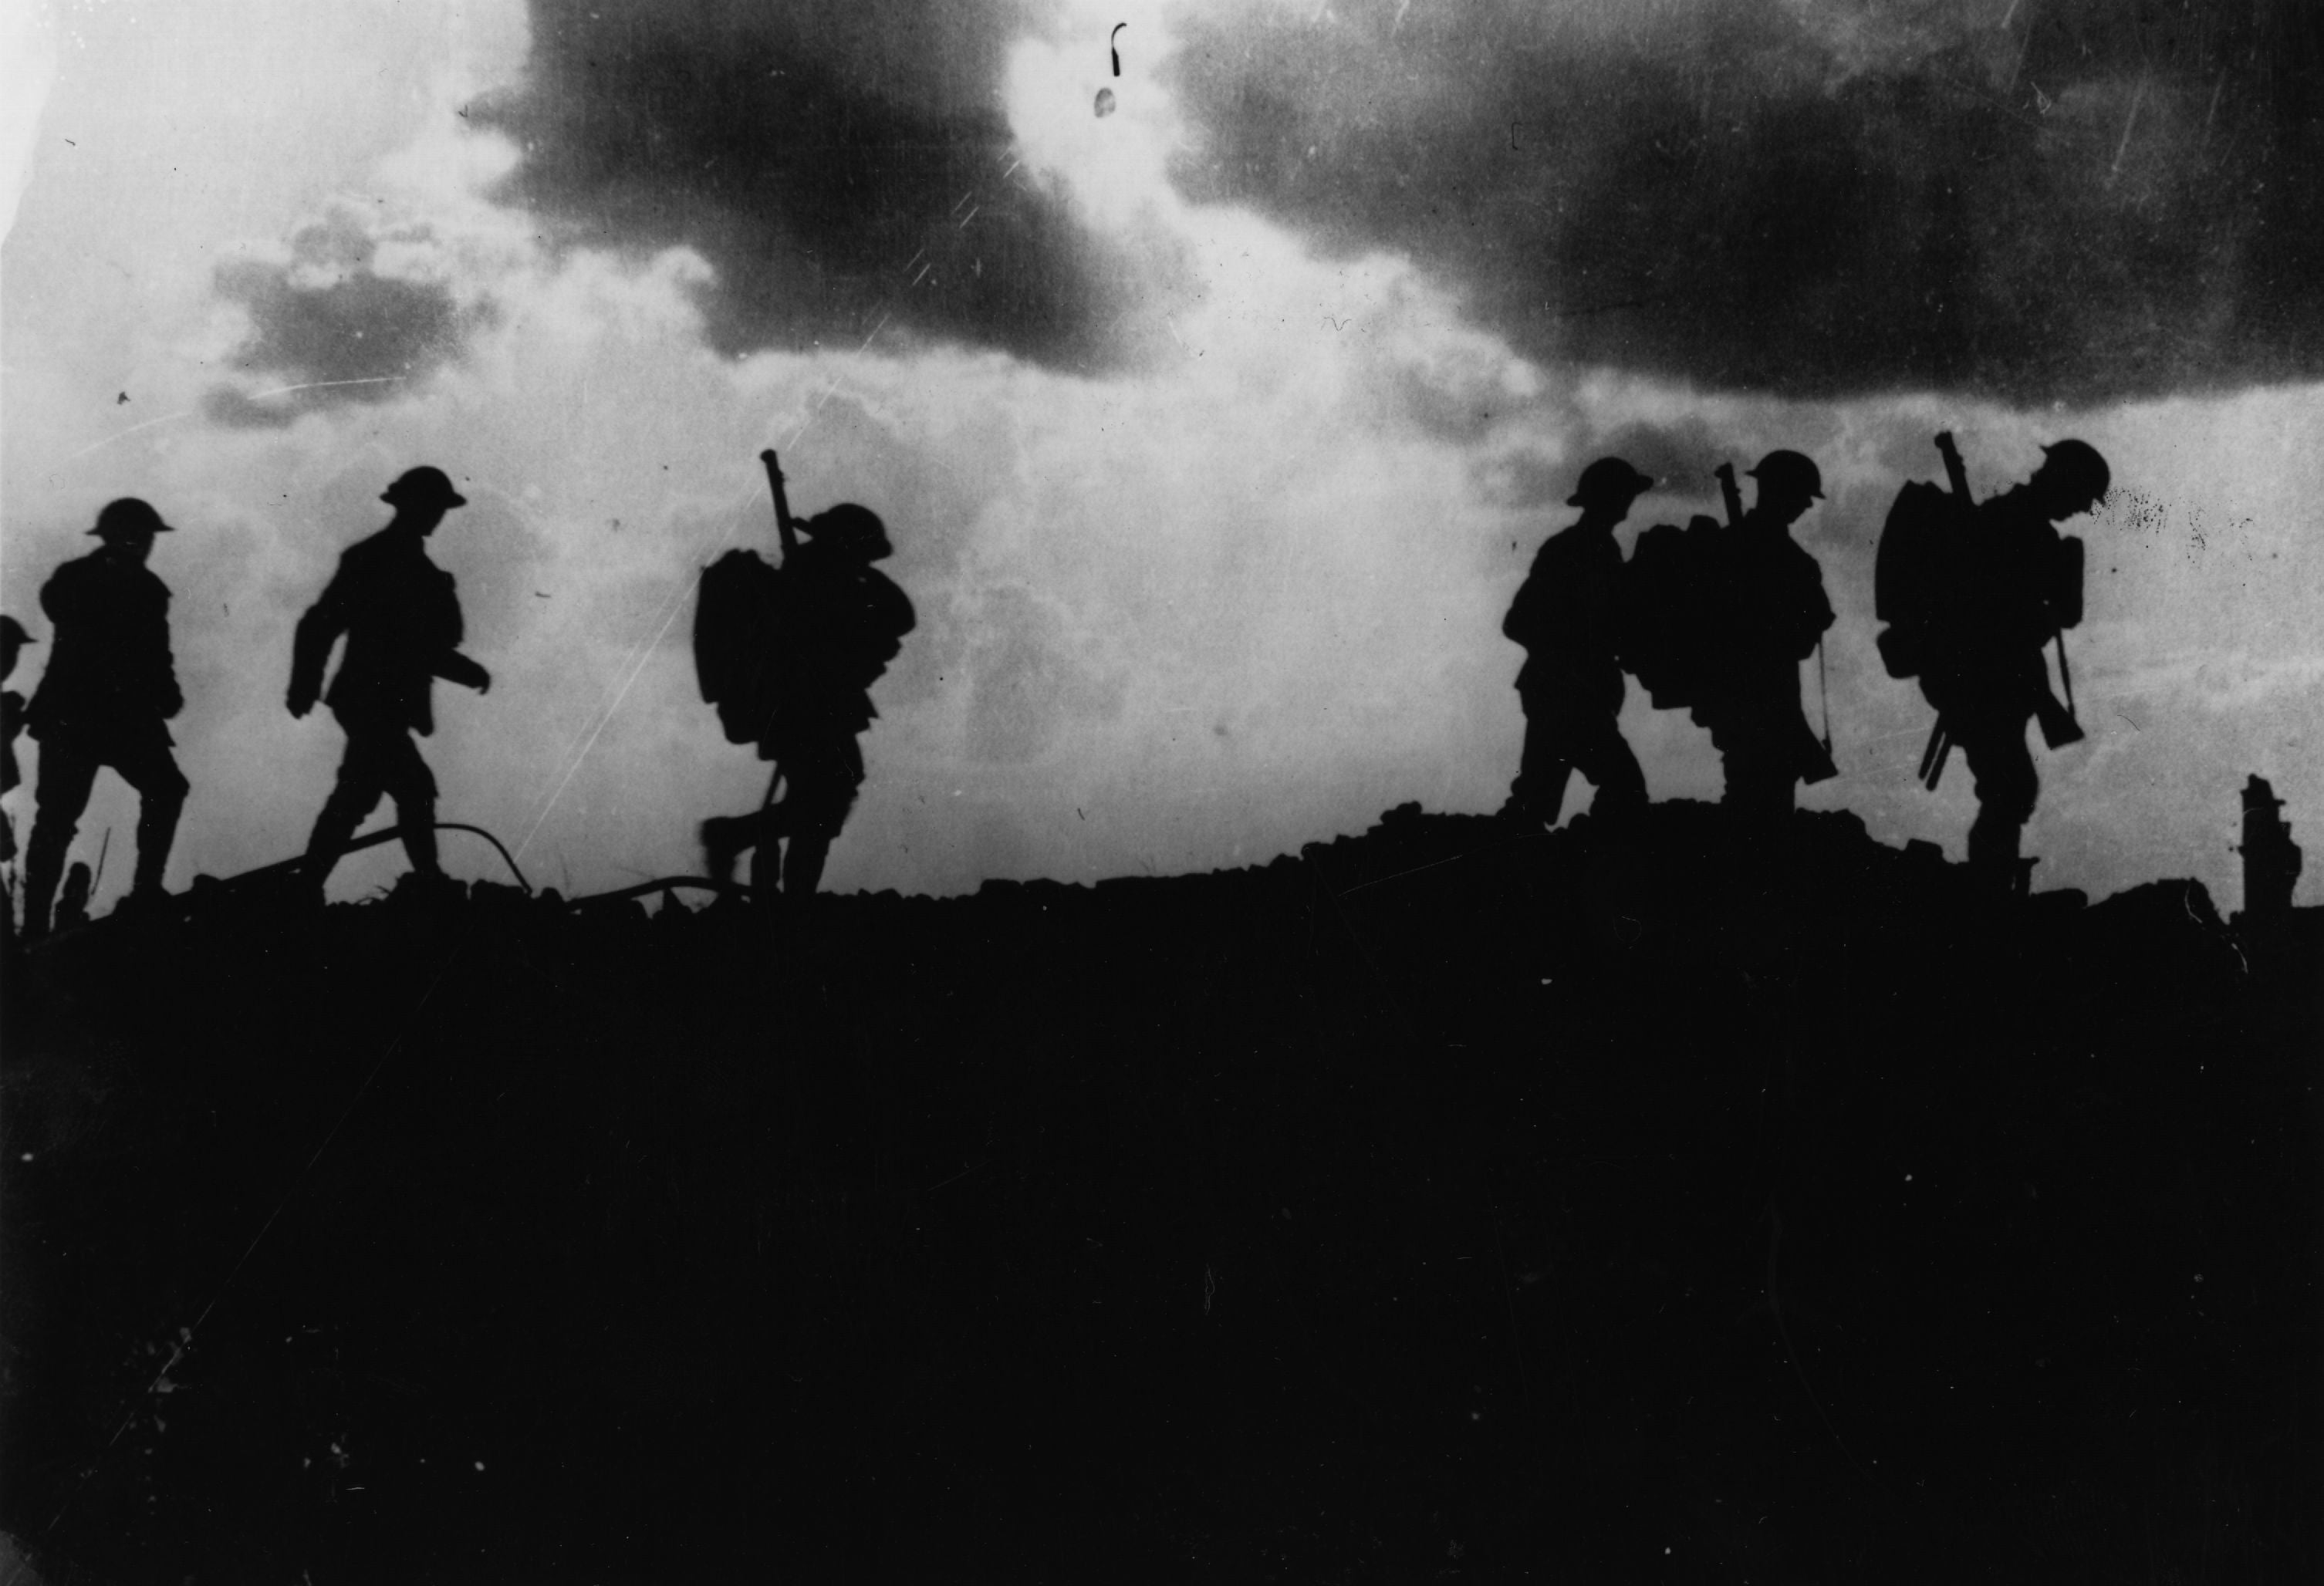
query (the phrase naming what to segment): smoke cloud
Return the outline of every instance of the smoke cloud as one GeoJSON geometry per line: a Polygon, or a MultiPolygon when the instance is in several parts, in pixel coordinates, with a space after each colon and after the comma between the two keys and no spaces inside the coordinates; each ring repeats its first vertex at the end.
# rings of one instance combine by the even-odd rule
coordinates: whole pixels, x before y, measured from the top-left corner
{"type": "Polygon", "coordinates": [[[1190,195],[1252,204],[1341,252],[1397,248],[1462,284],[1476,312],[1534,356],[1655,372],[1714,388],[1823,396],[1904,387],[2073,402],[2310,375],[2323,368],[2324,17],[2313,8],[2209,0],[2197,5],[1990,0],[1691,0],[1557,6],[1347,0],[1322,9],[1210,8],[1188,22],[1172,76],[1196,130],[1176,174],[1190,195]]]}
{"type": "Polygon", "coordinates": [[[1006,47],[1019,27],[1019,8],[1005,0],[901,0],[779,6],[731,0],[673,5],[652,0],[531,0],[533,53],[523,89],[481,102],[476,120],[511,134],[525,154],[504,195],[564,224],[567,243],[649,250],[684,244],[709,261],[715,274],[700,293],[707,337],[727,354],[856,341],[878,328],[902,283],[917,289],[893,306],[897,330],[998,348],[1047,364],[1086,368],[1111,361],[1106,325],[1121,309],[1105,284],[1115,260],[1073,220],[1064,195],[1020,171],[999,99],[1006,47]]]}

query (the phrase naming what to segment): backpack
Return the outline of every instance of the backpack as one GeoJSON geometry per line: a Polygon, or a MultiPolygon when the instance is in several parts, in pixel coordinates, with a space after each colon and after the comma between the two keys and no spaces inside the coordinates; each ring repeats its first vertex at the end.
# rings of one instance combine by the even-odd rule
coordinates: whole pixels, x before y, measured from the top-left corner
{"type": "MultiPolygon", "coordinates": [[[[2075,536],[2051,537],[2034,563],[2003,561],[1981,569],[1975,561],[1997,552],[1990,538],[1978,534],[1968,510],[1956,495],[1932,484],[1914,480],[1901,489],[1886,521],[1875,559],[1875,616],[1889,625],[1876,641],[1888,675],[1901,679],[1919,676],[1936,659],[1935,650],[1962,632],[1988,629],[1998,612],[2031,609],[2036,627],[2070,628],[2080,624],[2083,609],[2084,546],[2075,536]],[[2004,605],[1997,605],[1989,582],[1997,571],[2007,580],[2024,576],[2033,587],[2011,587],[2004,605]]],[[[2038,645],[2044,634],[2031,631],[2022,636],[2038,645]]]]}
{"type": "Polygon", "coordinates": [[[755,551],[737,549],[725,553],[702,573],[693,636],[698,683],[705,702],[715,706],[727,740],[735,744],[757,742],[763,734],[776,703],[773,671],[782,594],[781,572],[755,551]]]}
{"type": "Polygon", "coordinates": [[[1640,533],[1625,573],[1626,592],[1622,605],[1620,656],[1624,669],[1637,678],[1657,709],[1683,708],[1701,704],[1708,691],[1727,614],[1719,596],[1719,537],[1726,532],[1710,517],[1698,515],[1683,530],[1670,524],[1656,525],[1640,533]]]}
{"type": "Polygon", "coordinates": [[[1876,641],[1888,675],[1902,679],[1917,676],[1930,661],[1931,636],[1941,629],[1952,601],[1956,565],[1968,513],[1959,498],[1937,484],[1909,480],[1899,492],[1884,524],[1875,557],[1875,617],[1889,625],[1876,641]]]}

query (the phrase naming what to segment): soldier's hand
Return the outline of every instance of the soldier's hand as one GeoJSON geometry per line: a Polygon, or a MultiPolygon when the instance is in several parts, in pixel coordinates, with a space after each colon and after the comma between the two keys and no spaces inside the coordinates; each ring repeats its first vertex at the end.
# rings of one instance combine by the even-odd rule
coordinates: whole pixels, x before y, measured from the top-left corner
{"type": "Polygon", "coordinates": [[[489,672],[480,666],[477,667],[477,679],[475,685],[475,691],[480,695],[489,694],[492,681],[489,672]]]}
{"type": "Polygon", "coordinates": [[[313,700],[294,692],[286,698],[286,705],[290,714],[296,719],[304,717],[312,707],[313,700]]]}

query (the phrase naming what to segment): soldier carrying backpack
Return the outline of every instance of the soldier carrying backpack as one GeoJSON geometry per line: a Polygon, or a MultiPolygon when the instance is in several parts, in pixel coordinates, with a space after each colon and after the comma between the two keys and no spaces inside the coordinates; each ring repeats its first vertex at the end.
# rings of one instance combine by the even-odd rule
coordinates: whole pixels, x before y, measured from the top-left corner
{"type": "Polygon", "coordinates": [[[1726,784],[1722,802],[1735,815],[1757,824],[1789,816],[1799,783],[1822,781],[1836,774],[1826,741],[1819,741],[1803,715],[1799,666],[1817,647],[1834,619],[1816,558],[1791,538],[1790,528],[1821,495],[1820,469],[1796,450],[1768,453],[1750,473],[1758,485],[1755,505],[1709,542],[1709,575],[1701,582],[1711,600],[1699,643],[1709,661],[1692,696],[1694,718],[1709,729],[1723,760],[1726,784]]]}
{"type": "Polygon", "coordinates": [[[705,700],[717,708],[728,742],[755,743],[760,758],[775,765],[765,804],[753,815],[707,818],[700,828],[707,873],[723,881],[745,849],[754,850],[753,889],[761,900],[781,895],[810,897],[865,775],[858,736],[877,715],[868,693],[917,622],[910,600],[871,564],[893,553],[879,516],[859,505],[844,503],[802,523],[792,521],[774,452],[761,454],[772,485],[784,560],[777,568],[751,550],[732,550],[705,571],[694,632],[698,678],[705,700]]]}
{"type": "Polygon", "coordinates": [[[1884,529],[1876,567],[1876,615],[1889,625],[1877,642],[1891,676],[1917,678],[1939,717],[1923,761],[1923,780],[1933,790],[1953,746],[1966,752],[1980,807],[1968,838],[1971,870],[1997,890],[2015,891],[2024,884],[2019,849],[2023,828],[2035,807],[2039,784],[2025,738],[2028,722],[2039,720],[2049,748],[2063,747],[2084,735],[2072,714],[2061,632],[2079,623],[2082,612],[2082,544],[2053,526],[2098,504],[2111,483],[2108,466],[2095,448],[2071,438],[2044,447],[2044,462],[2029,482],[1981,503],[1974,503],[1950,434],[1939,435],[1952,494],[1916,481],[1903,487],[1884,529]],[[2052,691],[2043,650],[2055,641],[2069,703],[2061,706],[2052,691]]]}
{"type": "Polygon", "coordinates": [[[1578,768],[1597,789],[1597,807],[1604,816],[1625,816],[1647,802],[1642,771],[1615,722],[1625,694],[1618,631],[1625,563],[1613,533],[1637,497],[1655,483],[1620,458],[1606,457],[1585,467],[1567,504],[1583,509],[1577,522],[1545,540],[1504,621],[1504,635],[1526,648],[1528,656],[1515,682],[1527,722],[1520,768],[1501,816],[1531,826],[1555,825],[1571,772],[1578,768]]]}

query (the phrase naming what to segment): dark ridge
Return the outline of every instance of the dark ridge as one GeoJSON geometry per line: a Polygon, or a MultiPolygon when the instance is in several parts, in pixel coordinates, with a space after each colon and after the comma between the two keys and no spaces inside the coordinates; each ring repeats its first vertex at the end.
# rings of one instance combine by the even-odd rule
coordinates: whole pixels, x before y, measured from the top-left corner
{"type": "Polygon", "coordinates": [[[972,899],[833,898],[773,937],[743,906],[565,905],[488,883],[293,917],[227,888],[180,923],[119,921],[10,963],[5,1004],[5,1388],[0,1519],[48,1581],[332,1580],[848,1581],[2310,1579],[2316,1572],[2319,962],[2324,910],[2230,927],[2194,882],[1984,904],[1932,848],[1886,849],[1844,814],[1798,816],[1780,853],[1736,846],[1715,809],[1677,803],[1620,842],[1586,817],[1551,835],[1404,807],[1368,831],[1259,868],[1191,878],[990,885],[972,899]]]}

